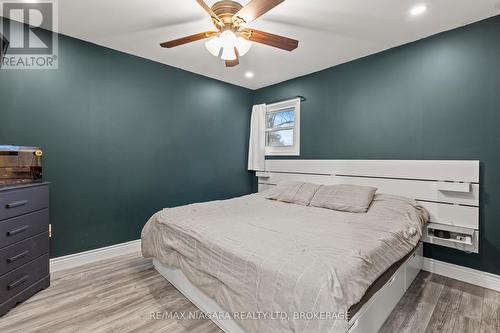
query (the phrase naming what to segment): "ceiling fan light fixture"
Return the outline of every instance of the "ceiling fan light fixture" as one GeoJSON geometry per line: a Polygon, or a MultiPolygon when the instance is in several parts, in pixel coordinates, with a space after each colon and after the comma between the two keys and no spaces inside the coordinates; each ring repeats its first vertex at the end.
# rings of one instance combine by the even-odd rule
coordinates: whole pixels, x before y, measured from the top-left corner
{"type": "Polygon", "coordinates": [[[216,37],[211,38],[210,40],[205,43],[205,45],[208,51],[213,55],[217,57],[219,56],[220,52],[222,47],[220,39],[217,35],[216,37]]]}
{"type": "Polygon", "coordinates": [[[234,32],[230,30],[226,30],[222,32],[219,37],[221,42],[221,45],[224,49],[229,48],[233,49],[236,45],[237,38],[234,32]]]}
{"type": "Polygon", "coordinates": [[[252,43],[242,37],[238,37],[236,41],[236,43],[235,47],[237,48],[239,56],[244,56],[250,49],[252,45],[252,43]]]}
{"type": "MultiPolygon", "coordinates": [[[[245,28],[246,25],[251,23],[286,0],[245,0],[245,6],[241,2],[244,0],[212,0],[212,6],[208,5],[206,0],[195,0],[210,17],[216,29],[190,35],[160,43],[161,48],[172,48],[198,41],[205,40],[205,47],[212,55],[225,61],[225,67],[234,67],[239,65],[239,58],[249,52],[254,42],[288,51],[292,51],[298,47],[299,41],[291,38],[281,36],[250,28],[245,28]]],[[[428,1],[426,0],[414,0],[417,1],[428,1]]]]}
{"type": "Polygon", "coordinates": [[[233,46],[233,48],[226,48],[224,47],[222,52],[221,59],[227,61],[232,61],[237,59],[236,53],[233,46]]]}

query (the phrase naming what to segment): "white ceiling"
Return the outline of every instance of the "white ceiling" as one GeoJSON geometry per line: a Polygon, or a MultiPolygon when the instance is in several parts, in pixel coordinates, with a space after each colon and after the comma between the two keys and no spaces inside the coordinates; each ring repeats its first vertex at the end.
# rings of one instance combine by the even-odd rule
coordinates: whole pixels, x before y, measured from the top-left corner
{"type": "MultiPolygon", "coordinates": [[[[240,65],[234,68],[226,68],[221,60],[209,54],[201,41],[170,49],[161,49],[158,43],[191,34],[213,29],[210,19],[200,6],[193,0],[59,0],[59,32],[77,38],[245,87],[255,89],[307,74],[393,47],[474,22],[500,13],[500,0],[291,0],[287,0],[250,25],[258,29],[300,40],[299,48],[291,53],[256,43],[247,55],[240,60],[240,65]],[[420,17],[410,17],[409,11],[415,4],[428,4],[428,12],[420,17]],[[244,74],[250,70],[256,75],[251,79],[247,79],[244,74]]],[[[216,0],[206,0],[210,6],[216,0]]],[[[249,0],[239,0],[243,4],[249,0]]]]}

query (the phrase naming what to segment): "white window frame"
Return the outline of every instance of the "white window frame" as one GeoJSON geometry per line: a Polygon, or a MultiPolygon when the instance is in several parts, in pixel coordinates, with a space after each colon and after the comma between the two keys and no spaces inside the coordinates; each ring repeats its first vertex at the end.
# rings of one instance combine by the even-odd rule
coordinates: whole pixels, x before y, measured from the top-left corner
{"type": "Polygon", "coordinates": [[[301,101],[300,97],[295,99],[289,100],[272,104],[266,106],[266,125],[264,129],[265,132],[264,135],[266,137],[265,144],[266,144],[265,151],[266,156],[300,156],[300,118],[301,101]],[[293,129],[294,132],[293,135],[294,138],[292,146],[282,147],[275,147],[267,146],[267,132],[276,130],[267,130],[267,114],[273,112],[278,112],[289,108],[293,108],[295,113],[295,123],[293,127],[287,128],[282,128],[278,130],[289,129],[293,129]]]}

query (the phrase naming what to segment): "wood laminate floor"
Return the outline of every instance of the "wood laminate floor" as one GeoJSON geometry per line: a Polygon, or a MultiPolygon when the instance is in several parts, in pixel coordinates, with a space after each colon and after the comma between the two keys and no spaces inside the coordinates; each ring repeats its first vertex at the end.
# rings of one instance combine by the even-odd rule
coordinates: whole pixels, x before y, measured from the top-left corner
{"type": "MultiPolygon", "coordinates": [[[[137,253],[52,274],[52,285],[12,310],[0,320],[0,333],[28,333],[32,332],[55,333],[62,332],[81,333],[117,332],[194,333],[222,333],[215,324],[205,319],[180,318],[182,313],[201,313],[193,305],[158,273],[153,268],[150,260],[144,259],[137,253]],[[174,318],[167,316],[175,312],[174,318]]],[[[422,272],[400,302],[380,331],[384,333],[421,332],[500,332],[500,293],[467,284],[440,276],[422,272]]]]}

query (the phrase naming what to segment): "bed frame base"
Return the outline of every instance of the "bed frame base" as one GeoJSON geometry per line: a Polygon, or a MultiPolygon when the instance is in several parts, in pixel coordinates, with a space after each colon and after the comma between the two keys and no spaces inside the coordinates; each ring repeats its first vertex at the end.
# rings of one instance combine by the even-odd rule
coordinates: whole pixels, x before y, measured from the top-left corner
{"type": "MultiPolygon", "coordinates": [[[[225,313],[226,311],[221,308],[217,303],[191,283],[180,269],[175,267],[165,265],[155,258],[153,260],[153,264],[156,270],[200,310],[206,313],[225,313]]],[[[222,318],[211,318],[214,323],[218,326],[226,333],[246,333],[236,321],[222,318]]]]}
{"type": "MultiPolygon", "coordinates": [[[[423,265],[423,253],[422,242],[407,260],[394,274],[385,285],[370,298],[349,322],[349,326],[347,333],[376,333],[382,326],[385,321],[416,277],[420,271],[423,265]]],[[[224,313],[225,311],[213,300],[190,282],[180,269],[162,264],[159,260],[153,258],[153,265],[157,271],[197,307],[202,311],[206,313],[224,313]]],[[[236,321],[230,319],[216,318],[212,318],[215,324],[221,328],[225,333],[246,333],[236,321]]]]}

